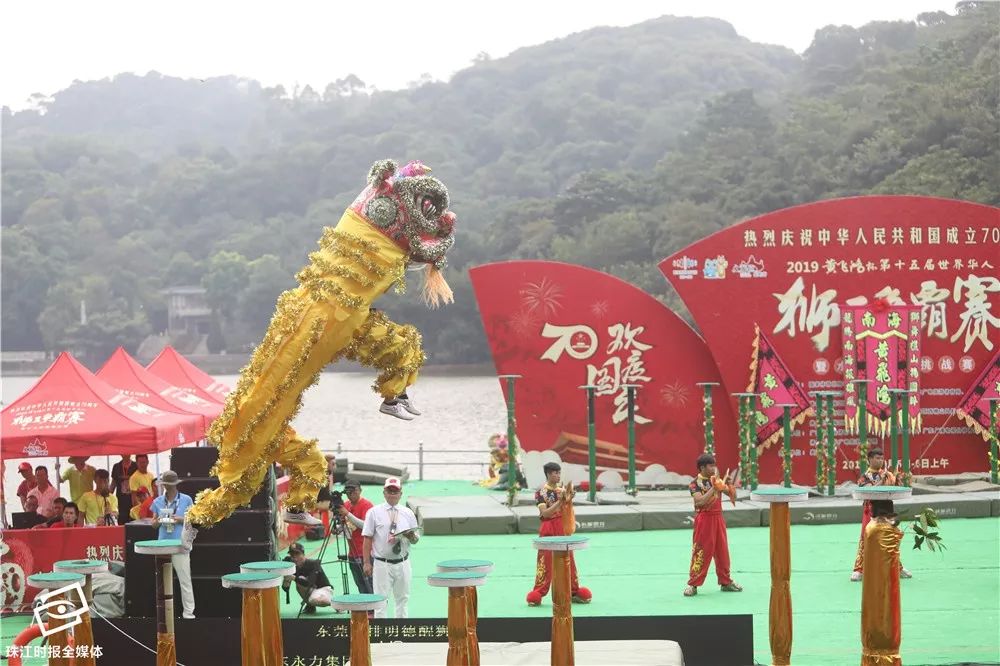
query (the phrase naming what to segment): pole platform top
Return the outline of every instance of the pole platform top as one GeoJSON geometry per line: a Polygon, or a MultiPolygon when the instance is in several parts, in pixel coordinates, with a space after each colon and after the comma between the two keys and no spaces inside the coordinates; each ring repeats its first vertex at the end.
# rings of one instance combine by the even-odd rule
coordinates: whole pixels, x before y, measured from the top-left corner
{"type": "Polygon", "coordinates": [[[188,552],[182,545],[180,539],[153,540],[141,541],[135,543],[135,551],[137,554],[158,555],[166,555],[179,554],[188,552]]]}
{"type": "Polygon", "coordinates": [[[524,375],[516,374],[500,374],[502,375],[498,375],[498,378],[503,379],[513,379],[522,378],[523,376],[524,375]]]}
{"type": "Polygon", "coordinates": [[[752,392],[735,392],[731,394],[734,396],[741,397],[755,397],[759,394],[752,392]]]}
{"type": "Polygon", "coordinates": [[[358,611],[375,611],[384,608],[386,604],[386,596],[373,594],[347,594],[343,595],[333,596],[331,600],[331,606],[336,610],[341,610],[353,612],[358,611]]]}
{"type": "Polygon", "coordinates": [[[294,575],[296,568],[294,562],[283,561],[258,561],[245,563],[240,566],[241,573],[255,573],[259,572],[266,573],[271,573],[279,575],[294,575]]]}
{"type": "Polygon", "coordinates": [[[587,537],[578,535],[560,536],[540,537],[533,539],[533,545],[536,550],[551,551],[566,551],[579,550],[587,548],[589,539],[587,537]]]}
{"type": "Polygon", "coordinates": [[[799,406],[795,403],[780,403],[773,406],[776,406],[774,407],[789,408],[793,408],[799,406]]]}
{"type": "Polygon", "coordinates": [[[699,382],[695,384],[697,385],[695,386],[717,386],[722,385],[718,382],[699,382]]]}
{"type": "Polygon", "coordinates": [[[794,487],[790,488],[780,487],[760,487],[751,491],[750,500],[769,503],[780,503],[799,502],[808,500],[809,493],[809,489],[794,487]]]}
{"type": "Polygon", "coordinates": [[[427,579],[429,585],[439,587],[468,587],[484,585],[486,581],[486,572],[457,571],[448,571],[430,574],[427,579]]]}
{"type": "Polygon", "coordinates": [[[84,581],[84,576],[78,573],[60,572],[43,573],[33,574],[28,577],[27,582],[29,586],[42,589],[57,589],[65,587],[74,583],[78,583],[82,584],[84,581]]]}
{"type": "Polygon", "coordinates": [[[54,563],[53,568],[53,572],[65,572],[86,575],[107,572],[109,569],[108,562],[103,560],[62,560],[54,563]]]}
{"type": "Polygon", "coordinates": [[[272,572],[246,572],[244,573],[234,573],[221,576],[222,587],[227,588],[250,589],[267,589],[279,587],[282,583],[282,575],[272,572]]]}
{"type": "Polygon", "coordinates": [[[594,385],[581,385],[577,387],[580,389],[595,389],[599,388],[598,386],[594,385]]]}
{"type": "Polygon", "coordinates": [[[492,571],[494,567],[494,563],[486,560],[466,559],[453,559],[439,562],[436,564],[438,572],[458,571],[462,571],[488,573],[492,571]]]}
{"type": "Polygon", "coordinates": [[[908,487],[898,486],[864,486],[853,490],[852,495],[854,499],[867,500],[897,500],[906,499],[912,496],[912,489],[908,487]]]}

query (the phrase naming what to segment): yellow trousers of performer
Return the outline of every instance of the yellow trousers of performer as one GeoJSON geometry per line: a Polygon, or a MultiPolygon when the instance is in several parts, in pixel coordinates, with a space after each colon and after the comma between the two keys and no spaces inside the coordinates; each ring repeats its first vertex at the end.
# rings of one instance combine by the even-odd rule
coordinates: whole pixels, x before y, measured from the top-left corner
{"type": "Polygon", "coordinates": [[[403,278],[407,258],[402,250],[353,211],[347,210],[335,229],[327,229],[320,243],[321,249],[310,255],[310,263],[296,276],[301,286],[283,293],[264,338],[243,370],[234,391],[229,394],[223,412],[209,430],[209,440],[219,448],[219,459],[211,473],[220,479],[220,487],[200,493],[188,516],[198,526],[211,526],[251,500],[257,492],[269,467],[277,461],[292,477],[286,502],[290,508],[308,510],[313,506],[317,492],[326,480],[326,463],[313,440],[302,440],[289,426],[301,405],[302,394],[316,382],[325,366],[342,357],[380,370],[374,387],[384,398],[395,398],[414,382],[424,359],[419,332],[411,326],[396,326],[383,313],[369,309],[374,300],[403,278]]]}

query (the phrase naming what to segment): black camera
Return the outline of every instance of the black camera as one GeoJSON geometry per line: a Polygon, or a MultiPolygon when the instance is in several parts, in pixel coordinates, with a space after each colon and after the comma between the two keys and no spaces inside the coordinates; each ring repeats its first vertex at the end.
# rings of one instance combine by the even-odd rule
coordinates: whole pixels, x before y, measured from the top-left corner
{"type": "Polygon", "coordinates": [[[342,491],[331,491],[331,505],[334,510],[337,510],[344,506],[344,502],[343,495],[342,491]]]}

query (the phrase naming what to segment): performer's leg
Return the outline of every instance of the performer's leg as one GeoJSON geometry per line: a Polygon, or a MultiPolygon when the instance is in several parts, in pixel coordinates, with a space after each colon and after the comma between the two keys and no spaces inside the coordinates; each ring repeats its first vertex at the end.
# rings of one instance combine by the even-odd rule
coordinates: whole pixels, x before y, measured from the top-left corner
{"type": "Polygon", "coordinates": [[[592,598],[592,593],[588,588],[580,585],[579,582],[578,572],[576,567],[574,554],[571,550],[568,554],[570,564],[571,582],[571,595],[574,602],[583,603],[589,603],[592,598]]]}
{"type": "Polygon", "coordinates": [[[373,582],[374,594],[385,596],[387,599],[387,603],[378,610],[375,611],[375,618],[385,618],[388,606],[388,600],[392,598],[392,591],[389,568],[387,563],[377,560],[373,560],[372,566],[373,570],[373,582]]]}
{"type": "Polygon", "coordinates": [[[701,586],[704,582],[715,551],[715,527],[714,523],[707,514],[700,513],[695,516],[695,525],[693,537],[692,557],[690,568],[688,586],[695,588],[701,586]]]}
{"type": "Polygon", "coordinates": [[[279,449],[276,462],[291,476],[285,501],[291,512],[300,511],[313,503],[319,491],[327,482],[326,471],[326,462],[316,445],[317,439],[303,440],[289,427],[287,437],[279,449]]]}
{"type": "Polygon", "coordinates": [[[537,605],[548,594],[552,579],[552,552],[539,550],[536,557],[536,575],[533,589],[528,593],[527,600],[528,604],[537,605]]]}
{"type": "Polygon", "coordinates": [[[728,547],[728,543],[727,532],[722,513],[718,513],[717,516],[715,533],[716,535],[714,552],[715,568],[718,582],[720,586],[727,586],[732,585],[733,581],[730,575],[730,557],[728,547]]]}
{"type": "Polygon", "coordinates": [[[181,590],[181,594],[183,613],[183,617],[190,619],[194,618],[195,605],[195,601],[191,576],[190,561],[190,554],[186,553],[172,555],[171,558],[174,573],[177,578],[181,590]]]}
{"type": "Polygon", "coordinates": [[[363,309],[338,321],[335,306],[313,300],[301,290],[291,290],[279,297],[277,311],[261,344],[242,373],[236,388],[228,397],[223,412],[210,428],[209,439],[219,447],[219,459],[211,473],[220,479],[220,487],[200,493],[195,504],[188,512],[189,522],[199,526],[210,526],[230,515],[237,507],[248,504],[259,488],[267,469],[277,458],[280,447],[288,436],[287,426],[299,409],[303,392],[316,382],[322,369],[339,354],[350,341],[352,333],[368,314],[363,309]]]}
{"type": "Polygon", "coordinates": [[[345,357],[380,371],[372,388],[387,401],[392,402],[406,393],[406,389],[415,382],[420,368],[426,359],[421,347],[421,335],[412,325],[396,325],[388,319],[383,312],[372,310],[354,335],[351,343],[345,351],[345,357]]]}

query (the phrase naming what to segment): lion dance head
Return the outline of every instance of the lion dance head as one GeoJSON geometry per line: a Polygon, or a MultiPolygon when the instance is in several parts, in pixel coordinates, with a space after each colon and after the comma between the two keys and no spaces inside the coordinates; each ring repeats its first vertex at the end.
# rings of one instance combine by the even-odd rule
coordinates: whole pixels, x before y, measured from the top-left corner
{"type": "Polygon", "coordinates": [[[448,190],[440,180],[427,174],[432,170],[419,161],[413,161],[400,168],[392,159],[378,160],[369,171],[367,185],[350,207],[405,251],[410,261],[426,265],[424,298],[433,308],[442,302],[453,302],[453,295],[441,273],[446,265],[445,255],[454,244],[455,214],[448,210],[449,202],[448,190]]]}

